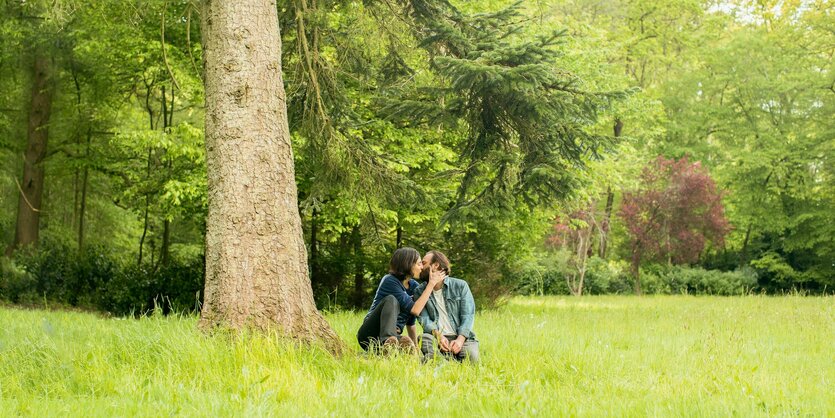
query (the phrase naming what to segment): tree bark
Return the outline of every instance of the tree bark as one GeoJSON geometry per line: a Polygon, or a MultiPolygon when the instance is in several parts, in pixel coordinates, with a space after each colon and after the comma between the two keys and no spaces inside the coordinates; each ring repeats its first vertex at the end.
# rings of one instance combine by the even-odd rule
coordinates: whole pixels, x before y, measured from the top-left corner
{"type": "Polygon", "coordinates": [[[633,248],[633,252],[631,262],[631,267],[633,276],[635,280],[634,284],[634,288],[637,295],[642,295],[642,291],[640,279],[640,274],[641,254],[640,256],[639,251],[633,248]]]}
{"type": "MultiPolygon", "coordinates": [[[[171,95],[171,103],[169,107],[167,104],[167,99],[165,86],[162,86],[162,105],[163,127],[163,131],[165,135],[169,135],[173,120],[174,108],[174,90],[172,86],[171,95]]],[[[171,221],[166,217],[163,222],[163,234],[159,262],[160,265],[167,266],[169,262],[170,244],[170,227],[171,221]]],[[[166,172],[166,177],[170,179],[173,165],[172,159],[168,157],[166,148],[163,162],[166,172]]]]}
{"type": "Polygon", "coordinates": [[[397,215],[396,236],[396,248],[399,248],[398,249],[402,247],[402,240],[403,230],[400,221],[401,215],[399,212],[397,215]]]}
{"type": "MultiPolygon", "coordinates": [[[[147,191],[145,194],[145,205],[144,212],[143,231],[139,245],[138,264],[136,265],[141,266],[143,257],[144,244],[146,239],[149,226],[149,215],[150,199],[150,195],[147,191]]],[[[150,178],[150,174],[152,155],[152,150],[149,146],[148,154],[147,173],[147,177],[150,178]]]]}
{"type": "Polygon", "coordinates": [[[351,238],[353,249],[354,284],[353,301],[353,307],[359,309],[365,305],[365,285],[363,256],[362,245],[362,238],[359,225],[353,225],[351,233],[351,238]]]}
{"type": "Polygon", "coordinates": [[[749,221],[746,231],[742,247],[740,251],[739,266],[741,267],[747,264],[748,260],[748,248],[750,237],[752,231],[753,221],[749,221]]]}
{"type": "Polygon", "coordinates": [[[604,219],[599,229],[601,236],[600,244],[598,254],[599,257],[605,259],[607,254],[611,218],[613,207],[614,194],[611,187],[607,187],[607,194],[604,215],[604,219]]]}
{"type": "Polygon", "coordinates": [[[89,169],[86,165],[87,160],[89,160],[90,152],[91,135],[92,135],[91,129],[88,126],[85,156],[85,166],[83,170],[81,189],[81,194],[78,219],[78,251],[83,251],[85,220],[88,184],[89,169]]]}
{"type": "Polygon", "coordinates": [[[169,264],[170,254],[170,222],[167,218],[163,223],[163,232],[162,243],[159,262],[161,266],[166,266],[169,264]]]}
{"type": "Polygon", "coordinates": [[[27,138],[28,142],[27,149],[24,155],[24,165],[23,180],[18,191],[19,202],[14,243],[7,249],[7,254],[11,254],[18,247],[29,245],[37,245],[39,235],[40,213],[44,188],[44,178],[45,174],[43,163],[47,151],[48,127],[51,111],[53,91],[51,66],[49,58],[41,54],[36,54],[33,69],[33,80],[28,120],[27,138]]]}
{"type": "Polygon", "coordinates": [[[200,327],[207,331],[218,327],[236,329],[249,328],[271,331],[306,342],[320,341],[333,352],[341,353],[345,346],[316,309],[312,292],[298,206],[292,152],[281,69],[281,47],[276,2],[268,0],[203,0],[201,18],[204,53],[206,112],[205,133],[207,152],[208,198],[205,300],[201,314],[200,327]]]}
{"type": "Polygon", "coordinates": [[[310,247],[311,245],[310,258],[311,284],[312,285],[321,279],[321,273],[319,267],[318,237],[318,210],[314,206],[311,216],[311,226],[310,247]]]}
{"type": "MultiPolygon", "coordinates": [[[[605,212],[604,218],[601,225],[600,232],[601,236],[600,245],[598,251],[598,257],[605,259],[607,254],[608,241],[610,228],[611,217],[613,206],[614,194],[610,185],[607,189],[605,212]]],[[[621,136],[623,127],[623,122],[618,117],[614,122],[613,131],[614,137],[617,138],[621,136]]]]}

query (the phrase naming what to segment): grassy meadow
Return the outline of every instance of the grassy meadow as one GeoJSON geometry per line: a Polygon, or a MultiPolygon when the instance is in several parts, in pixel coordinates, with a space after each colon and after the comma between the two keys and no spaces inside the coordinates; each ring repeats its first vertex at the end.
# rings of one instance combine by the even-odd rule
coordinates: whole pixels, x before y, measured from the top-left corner
{"type": "Polygon", "coordinates": [[[152,316],[139,319],[105,318],[91,314],[0,308],[0,415],[8,416],[574,416],[835,416],[835,300],[831,297],[773,297],[753,296],[733,298],[678,296],[654,297],[607,296],[575,298],[560,297],[516,298],[498,310],[478,313],[475,326],[481,345],[482,363],[476,366],[442,360],[423,365],[415,358],[405,355],[383,358],[360,355],[354,336],[363,313],[333,312],[326,316],[353,351],[338,360],[316,348],[297,347],[292,343],[259,336],[206,336],[197,331],[195,316],[152,316]]]}

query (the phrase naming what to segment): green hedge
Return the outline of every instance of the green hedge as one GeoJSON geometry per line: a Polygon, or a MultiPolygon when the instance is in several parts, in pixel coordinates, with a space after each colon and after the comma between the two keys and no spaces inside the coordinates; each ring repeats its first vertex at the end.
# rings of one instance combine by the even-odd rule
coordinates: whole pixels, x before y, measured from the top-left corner
{"type": "Polygon", "coordinates": [[[30,305],[48,303],[105,311],[116,315],[141,314],[159,306],[164,312],[195,310],[202,298],[204,271],[202,256],[185,260],[176,257],[166,266],[139,266],[114,259],[104,247],[88,248],[82,253],[61,243],[45,241],[37,250],[17,251],[13,260],[0,256],[0,300],[12,303],[30,305]]]}
{"type": "MultiPolygon", "coordinates": [[[[643,292],[649,294],[693,294],[716,295],[742,295],[758,289],[757,276],[756,272],[749,268],[733,271],[706,270],[698,267],[652,265],[641,269],[641,283],[643,292]]],[[[543,294],[568,295],[569,291],[565,278],[573,272],[569,267],[567,254],[556,252],[544,257],[537,261],[524,264],[522,268],[508,280],[513,283],[516,293],[528,295],[543,294]]],[[[598,257],[590,257],[587,261],[586,274],[584,282],[584,294],[629,294],[634,292],[634,281],[631,276],[628,263],[621,260],[605,260],[598,257]]]]}

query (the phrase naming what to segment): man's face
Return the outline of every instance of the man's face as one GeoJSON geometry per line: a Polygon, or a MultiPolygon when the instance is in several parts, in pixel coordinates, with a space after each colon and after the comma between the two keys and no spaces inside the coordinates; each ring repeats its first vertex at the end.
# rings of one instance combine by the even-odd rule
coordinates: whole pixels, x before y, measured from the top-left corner
{"type": "MultiPolygon", "coordinates": [[[[432,254],[427,254],[423,257],[422,264],[422,270],[420,274],[420,281],[428,281],[430,272],[430,266],[432,258],[432,254]]],[[[437,262],[436,265],[437,267],[437,262]]]]}

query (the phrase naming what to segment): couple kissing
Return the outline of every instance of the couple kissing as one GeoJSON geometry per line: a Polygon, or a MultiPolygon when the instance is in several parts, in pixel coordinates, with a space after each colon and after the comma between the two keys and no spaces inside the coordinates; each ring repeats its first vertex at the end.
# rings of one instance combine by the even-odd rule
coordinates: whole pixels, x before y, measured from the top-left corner
{"type": "Polygon", "coordinates": [[[358,344],[366,351],[382,348],[387,351],[397,347],[416,354],[418,345],[416,322],[420,322],[422,333],[419,344],[422,361],[432,360],[437,354],[460,361],[479,362],[478,342],[473,331],[475,304],[470,288],[466,281],[449,276],[451,270],[448,258],[439,251],[429,251],[421,258],[420,253],[412,248],[404,247],[396,250],[391,257],[388,273],[381,280],[370,308],[357,333],[358,344]],[[408,335],[401,335],[405,329],[408,335]]]}

